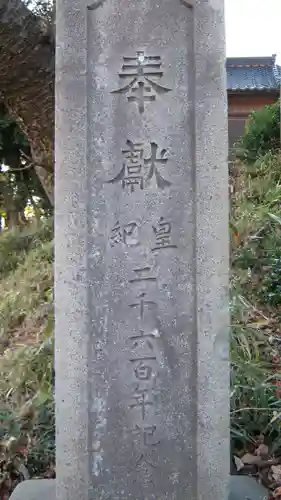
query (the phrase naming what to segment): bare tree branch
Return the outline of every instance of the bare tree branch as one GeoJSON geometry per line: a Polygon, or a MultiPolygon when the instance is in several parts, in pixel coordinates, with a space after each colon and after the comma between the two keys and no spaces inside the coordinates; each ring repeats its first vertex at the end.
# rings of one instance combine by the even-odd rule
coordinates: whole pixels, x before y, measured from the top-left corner
{"type": "Polygon", "coordinates": [[[54,84],[55,62],[55,44],[52,25],[29,10],[24,3],[19,0],[0,0],[0,93],[9,112],[27,136],[31,147],[33,162],[49,172],[53,172],[53,142],[54,120],[54,84]]]}

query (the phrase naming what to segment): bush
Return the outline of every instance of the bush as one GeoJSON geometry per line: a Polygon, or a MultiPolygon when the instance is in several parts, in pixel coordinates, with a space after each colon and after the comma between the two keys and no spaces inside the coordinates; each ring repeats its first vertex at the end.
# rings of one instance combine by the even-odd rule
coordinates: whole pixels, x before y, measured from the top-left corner
{"type": "Polygon", "coordinates": [[[269,358],[266,361],[266,354],[262,352],[262,348],[257,338],[255,339],[253,330],[244,326],[235,326],[232,331],[231,352],[231,433],[232,439],[235,444],[238,442],[245,444],[254,441],[256,435],[261,434],[265,435],[269,444],[272,452],[277,451],[280,453],[281,444],[280,423],[281,416],[277,385],[281,378],[280,373],[275,373],[269,358]]]}
{"type": "Polygon", "coordinates": [[[13,230],[4,230],[0,235],[0,279],[2,278],[15,269],[24,259],[26,254],[31,248],[35,248],[39,245],[51,241],[53,233],[53,222],[51,218],[50,219],[42,220],[38,226],[36,222],[28,226],[21,232],[17,227],[13,230]]]}
{"type": "Polygon", "coordinates": [[[281,189],[281,166],[279,153],[265,150],[275,142],[268,140],[266,145],[265,135],[258,137],[258,122],[252,120],[248,130],[240,143],[248,148],[245,154],[247,161],[237,163],[239,179],[239,187],[232,196],[231,211],[231,223],[237,234],[232,250],[231,287],[232,302],[231,355],[231,428],[232,444],[235,450],[240,450],[249,451],[257,434],[264,434],[271,453],[281,454],[281,434],[280,430],[281,414],[280,386],[281,380],[280,344],[281,302],[281,216],[280,211],[281,189]]]}
{"type": "Polygon", "coordinates": [[[54,421],[54,400],[53,396],[54,388],[53,353],[53,315],[50,314],[48,322],[38,342],[9,351],[6,355],[1,367],[2,378],[0,383],[1,405],[0,416],[2,423],[0,434],[0,441],[11,437],[17,441],[22,440],[23,435],[28,435],[29,443],[26,443],[27,453],[25,462],[31,476],[44,473],[48,465],[54,463],[55,457],[54,434],[55,430],[54,421]]]}
{"type": "Polygon", "coordinates": [[[55,458],[54,385],[53,356],[53,277],[52,273],[53,253],[53,233],[51,220],[46,220],[37,225],[32,225],[21,232],[16,230],[12,231],[7,230],[0,234],[0,282],[1,292],[0,315],[0,457],[0,498],[8,498],[18,482],[33,476],[41,477],[54,466],[55,458]]]}
{"type": "Polygon", "coordinates": [[[280,101],[271,105],[266,106],[260,110],[255,111],[251,113],[245,133],[236,143],[235,148],[237,157],[238,157],[246,161],[255,161],[257,157],[264,154],[269,151],[275,151],[280,148],[280,101]]]}

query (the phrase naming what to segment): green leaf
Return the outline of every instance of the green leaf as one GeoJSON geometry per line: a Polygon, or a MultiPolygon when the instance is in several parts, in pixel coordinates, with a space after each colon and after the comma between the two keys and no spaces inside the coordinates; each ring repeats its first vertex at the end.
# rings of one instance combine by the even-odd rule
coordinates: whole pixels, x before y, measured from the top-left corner
{"type": "Polygon", "coordinates": [[[274,214],[270,213],[268,214],[270,218],[276,222],[281,225],[281,217],[278,216],[274,214]]]}

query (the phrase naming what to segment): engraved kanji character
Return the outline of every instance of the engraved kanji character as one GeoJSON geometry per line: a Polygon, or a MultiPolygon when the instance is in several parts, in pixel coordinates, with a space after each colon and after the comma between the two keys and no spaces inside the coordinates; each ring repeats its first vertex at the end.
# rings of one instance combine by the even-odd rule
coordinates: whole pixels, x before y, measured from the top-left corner
{"type": "Polygon", "coordinates": [[[154,282],[156,281],[156,277],[152,277],[148,275],[147,275],[150,270],[151,272],[151,268],[149,267],[143,267],[145,268],[134,269],[133,272],[138,276],[133,279],[129,280],[130,284],[131,283],[146,281],[150,281],[154,282]]]}
{"type": "Polygon", "coordinates": [[[157,304],[154,301],[144,300],[144,298],[147,294],[144,292],[137,296],[140,298],[140,301],[136,303],[130,304],[129,303],[129,307],[134,308],[139,307],[140,313],[140,319],[143,320],[144,318],[144,311],[145,307],[149,308],[156,307],[157,304]]]}
{"type": "Polygon", "coordinates": [[[134,392],[132,398],[135,399],[135,403],[131,404],[129,408],[140,408],[143,421],[144,419],[145,421],[146,411],[146,407],[153,406],[153,402],[149,400],[148,389],[140,389],[138,385],[134,392]]]}
{"type": "Polygon", "coordinates": [[[142,190],[144,186],[144,162],[143,157],[144,147],[143,143],[134,143],[130,140],[127,140],[128,149],[122,151],[124,158],[123,165],[121,171],[117,175],[117,176],[106,182],[112,184],[121,181],[123,189],[125,189],[125,187],[129,187],[129,192],[134,192],[137,185],[142,190]]]}
{"type": "Polygon", "coordinates": [[[157,464],[156,466],[147,455],[148,454],[142,453],[138,459],[137,460],[136,465],[137,467],[141,465],[143,463],[145,463],[150,466],[154,468],[157,468],[157,464]]]}
{"type": "Polygon", "coordinates": [[[157,429],[155,425],[141,425],[141,426],[136,424],[134,429],[132,431],[133,435],[136,435],[141,436],[143,443],[144,446],[154,446],[158,445],[161,441],[155,441],[154,436],[155,433],[157,429]]]}
{"type": "Polygon", "coordinates": [[[154,341],[156,338],[156,336],[154,332],[150,333],[145,333],[144,330],[140,330],[140,335],[136,335],[129,338],[134,341],[133,342],[132,348],[134,349],[140,346],[143,341],[145,341],[148,347],[152,350],[154,349],[154,346],[152,340],[154,341]]]}
{"type": "Polygon", "coordinates": [[[153,371],[152,367],[147,363],[150,361],[156,361],[156,357],[146,357],[142,358],[134,359],[129,360],[133,363],[138,363],[134,370],[135,375],[138,380],[147,381],[151,379],[153,371]]]}
{"type": "Polygon", "coordinates": [[[149,171],[147,177],[148,182],[154,175],[155,177],[156,183],[159,188],[162,189],[171,185],[171,183],[163,178],[160,174],[157,168],[156,164],[162,164],[162,165],[166,164],[168,160],[167,156],[167,149],[161,149],[159,156],[157,154],[158,150],[158,146],[155,142],[151,142],[151,154],[149,158],[144,159],[144,164],[150,166],[149,171]]]}
{"type": "MultiPolygon", "coordinates": [[[[153,465],[146,462],[142,463],[142,457],[139,457],[139,458],[136,463],[135,466],[139,471],[142,479],[141,478],[141,483],[139,485],[140,490],[139,492],[141,496],[140,500],[146,500],[148,499],[148,495],[153,495],[153,498],[157,499],[156,489],[155,484],[151,475],[151,469],[150,464],[154,468],[158,467],[157,466],[153,464],[153,465]],[[146,463],[146,466],[143,464],[146,463]]],[[[133,479],[133,484],[137,483],[137,481],[133,479]]]]}
{"type": "Polygon", "coordinates": [[[171,241],[171,223],[166,221],[163,217],[160,217],[160,218],[156,225],[154,226],[153,227],[153,231],[155,235],[156,242],[155,247],[152,248],[152,251],[159,250],[165,248],[177,248],[177,245],[172,244],[171,241]]]}
{"type": "Polygon", "coordinates": [[[138,227],[137,223],[133,222],[127,223],[129,224],[121,225],[118,220],[114,226],[111,231],[110,238],[110,244],[113,248],[116,244],[123,243],[127,246],[136,246],[139,244],[138,235],[138,227]]]}
{"type": "Polygon", "coordinates": [[[137,185],[142,190],[144,189],[145,181],[150,182],[154,175],[156,182],[158,189],[163,189],[170,186],[170,182],[164,179],[158,171],[157,164],[166,165],[168,161],[166,149],[163,149],[158,153],[159,146],[154,142],[150,142],[150,156],[144,159],[144,143],[134,143],[130,140],[127,140],[128,149],[122,151],[124,158],[122,167],[119,173],[113,178],[105,182],[111,184],[121,182],[122,187],[124,190],[128,186],[130,194],[134,192],[137,185]],[[148,168],[148,175],[144,174],[148,168]]]}
{"type": "Polygon", "coordinates": [[[123,57],[123,63],[121,72],[119,73],[119,77],[129,81],[126,85],[116,90],[112,91],[113,94],[122,93],[126,94],[128,102],[137,102],[139,113],[143,113],[145,108],[145,103],[155,101],[157,94],[163,94],[171,91],[171,89],[160,84],[159,82],[163,75],[163,71],[161,69],[162,61],[160,56],[146,56],[143,51],[138,51],[135,57],[123,57]]]}

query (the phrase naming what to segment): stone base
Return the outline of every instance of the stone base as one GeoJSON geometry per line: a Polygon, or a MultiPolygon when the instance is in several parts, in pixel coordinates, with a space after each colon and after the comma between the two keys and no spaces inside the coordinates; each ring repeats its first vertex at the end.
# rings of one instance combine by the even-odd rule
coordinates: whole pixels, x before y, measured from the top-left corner
{"type": "MultiPolygon", "coordinates": [[[[30,480],[20,483],[16,488],[10,498],[10,500],[56,500],[55,481],[54,479],[39,479],[37,480],[30,480]]],[[[229,500],[267,500],[269,496],[268,490],[262,486],[253,478],[246,476],[231,476],[230,481],[230,489],[229,500]]],[[[225,500],[223,499],[216,499],[219,500],[225,500]]]]}
{"type": "Polygon", "coordinates": [[[236,475],[238,476],[230,476],[230,487],[229,500],[266,500],[269,498],[269,494],[268,490],[261,485],[254,479],[248,476],[236,475]]]}
{"type": "Polygon", "coordinates": [[[10,498],[10,500],[56,500],[55,479],[35,479],[21,482],[15,489],[10,498]]]}

